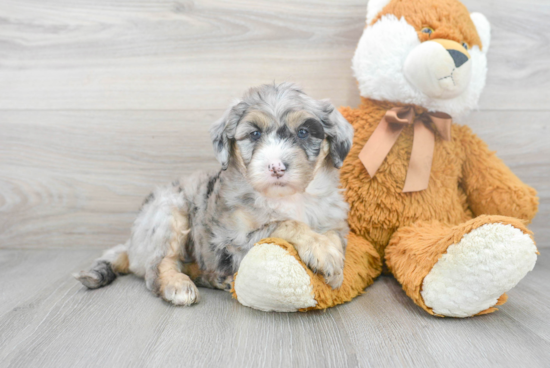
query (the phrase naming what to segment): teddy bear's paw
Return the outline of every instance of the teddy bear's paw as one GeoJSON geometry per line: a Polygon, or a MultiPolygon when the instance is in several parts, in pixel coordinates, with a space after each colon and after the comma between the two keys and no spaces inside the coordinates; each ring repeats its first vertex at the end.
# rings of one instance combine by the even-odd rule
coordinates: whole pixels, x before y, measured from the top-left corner
{"type": "Polygon", "coordinates": [[[263,243],[254,246],[242,260],[234,284],[234,295],[241,304],[256,309],[265,311],[294,312],[300,309],[312,307],[317,304],[314,295],[310,277],[303,266],[297,259],[277,244],[263,243]]]}
{"type": "Polygon", "coordinates": [[[344,267],[344,261],[345,257],[343,251],[339,245],[333,243],[327,236],[320,234],[313,234],[315,235],[314,239],[305,246],[300,247],[298,250],[299,255],[302,260],[313,272],[322,274],[326,283],[334,289],[339,288],[342,284],[344,277],[343,271],[344,267]]]}
{"type": "Polygon", "coordinates": [[[464,235],[459,243],[451,245],[424,279],[421,294],[426,305],[431,308],[435,314],[454,317],[469,317],[496,305],[499,297],[512,288],[535,266],[537,249],[531,237],[515,227],[498,223],[484,225],[464,235]]]}

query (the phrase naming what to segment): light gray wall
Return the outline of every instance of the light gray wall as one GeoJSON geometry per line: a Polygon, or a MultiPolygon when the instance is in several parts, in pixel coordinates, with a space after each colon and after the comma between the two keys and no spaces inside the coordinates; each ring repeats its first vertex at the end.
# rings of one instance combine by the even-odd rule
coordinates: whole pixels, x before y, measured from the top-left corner
{"type": "MultiPolygon", "coordinates": [[[[0,2],[0,148],[0,248],[103,248],[125,240],[136,210],[152,187],[199,168],[216,168],[207,133],[208,127],[231,101],[250,86],[271,81],[295,81],[316,98],[331,98],[336,105],[358,105],[359,96],[349,63],[364,25],[366,0],[325,1],[321,0],[293,1],[250,0],[246,1],[87,0],[15,1],[0,2]]],[[[545,0],[511,0],[464,0],[470,10],[483,12],[493,24],[493,37],[489,57],[489,80],[480,104],[481,110],[470,117],[470,125],[524,181],[538,189],[541,199],[540,213],[532,226],[540,247],[550,246],[550,99],[549,2],[545,0]]]]}

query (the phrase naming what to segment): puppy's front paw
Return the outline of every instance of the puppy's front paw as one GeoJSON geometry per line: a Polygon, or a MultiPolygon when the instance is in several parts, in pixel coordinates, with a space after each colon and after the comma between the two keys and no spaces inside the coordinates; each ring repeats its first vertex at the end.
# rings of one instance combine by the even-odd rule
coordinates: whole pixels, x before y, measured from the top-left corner
{"type": "Polygon", "coordinates": [[[342,284],[344,277],[343,271],[344,265],[344,254],[342,249],[331,241],[327,236],[319,234],[315,234],[309,246],[301,248],[299,252],[300,257],[304,262],[313,272],[322,274],[325,278],[325,282],[334,289],[339,288],[342,284]]]}
{"type": "Polygon", "coordinates": [[[160,295],[165,300],[175,305],[189,306],[199,301],[199,293],[197,288],[187,275],[179,274],[170,278],[162,287],[160,295]]]}

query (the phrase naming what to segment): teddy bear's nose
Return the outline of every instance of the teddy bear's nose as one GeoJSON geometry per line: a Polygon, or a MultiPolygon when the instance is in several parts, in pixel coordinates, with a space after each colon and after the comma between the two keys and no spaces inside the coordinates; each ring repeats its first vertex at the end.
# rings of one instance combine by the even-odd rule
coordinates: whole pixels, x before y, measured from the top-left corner
{"type": "Polygon", "coordinates": [[[451,56],[453,60],[456,67],[457,68],[458,68],[462,65],[468,61],[468,57],[464,54],[461,52],[457,50],[449,49],[448,52],[451,56]]]}

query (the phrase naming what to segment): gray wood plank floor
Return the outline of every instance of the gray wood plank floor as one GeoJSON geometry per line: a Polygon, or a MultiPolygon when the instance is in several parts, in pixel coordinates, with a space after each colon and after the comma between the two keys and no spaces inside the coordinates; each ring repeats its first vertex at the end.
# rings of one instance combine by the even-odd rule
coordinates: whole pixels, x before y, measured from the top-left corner
{"type": "Polygon", "coordinates": [[[243,307],[223,292],[201,289],[202,303],[190,308],[175,308],[148,294],[141,280],[127,275],[105,289],[88,292],[69,276],[88,265],[103,249],[125,240],[140,202],[153,187],[200,168],[217,168],[206,131],[231,101],[251,85],[275,81],[296,81],[314,98],[330,98],[335,105],[357,106],[360,97],[349,64],[364,26],[366,0],[241,0],[237,1],[209,0],[2,0],[0,8],[0,367],[173,367],[285,367],[508,366],[547,367],[550,361],[550,242],[550,43],[550,2],[546,0],[463,0],[470,10],[484,13],[493,25],[487,85],[477,110],[466,121],[524,181],[538,189],[541,202],[539,214],[531,226],[542,253],[537,268],[510,293],[510,301],[495,314],[463,320],[434,318],[425,314],[407,298],[393,278],[383,277],[353,302],[322,312],[302,314],[263,313],[243,307]]]}
{"type": "Polygon", "coordinates": [[[132,276],[121,277],[108,287],[92,291],[86,290],[69,275],[87,265],[98,252],[93,250],[50,250],[0,250],[0,366],[5,367],[330,367],[484,367],[491,366],[514,367],[547,367],[550,360],[550,269],[550,255],[543,253],[534,271],[509,293],[510,300],[495,314],[466,319],[437,318],[428,315],[410,301],[392,277],[382,277],[361,296],[350,303],[321,312],[285,314],[260,312],[240,305],[226,292],[200,288],[202,302],[192,307],[174,307],[149,294],[141,280],[132,276]]]}

